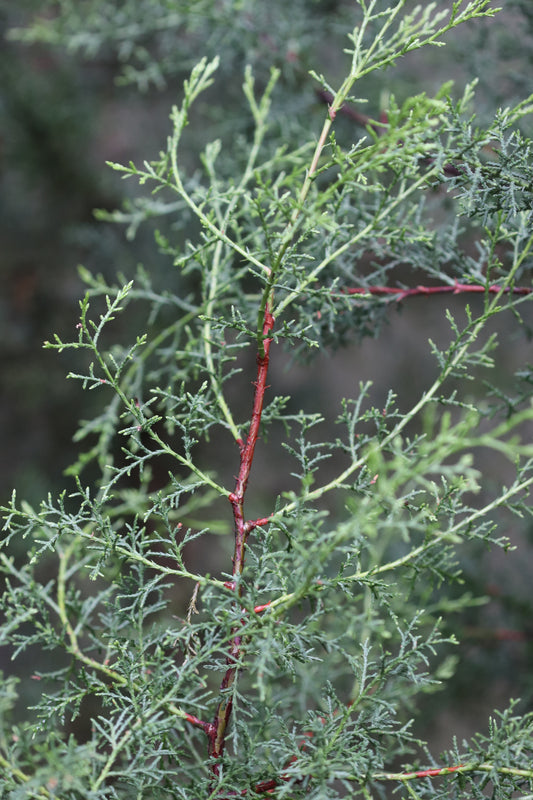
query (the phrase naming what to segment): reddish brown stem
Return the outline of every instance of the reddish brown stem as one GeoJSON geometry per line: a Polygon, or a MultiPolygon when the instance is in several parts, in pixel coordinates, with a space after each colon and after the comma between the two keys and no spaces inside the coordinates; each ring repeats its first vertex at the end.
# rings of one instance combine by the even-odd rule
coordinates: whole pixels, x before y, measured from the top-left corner
{"type": "Polygon", "coordinates": [[[419,778],[430,777],[436,777],[450,773],[461,769],[465,766],[462,764],[457,765],[449,767],[426,769],[428,770],[417,771],[410,773],[405,773],[404,777],[415,777],[419,778]]]}
{"type": "Polygon", "coordinates": [[[185,718],[188,722],[194,726],[202,728],[203,730],[207,732],[209,728],[209,724],[203,721],[191,714],[185,713],[185,718]]]}
{"type": "Polygon", "coordinates": [[[403,773],[384,773],[376,775],[377,780],[405,781],[416,778],[437,777],[443,777],[451,773],[461,771],[469,767],[465,764],[459,764],[453,766],[443,767],[403,773]]]}
{"type": "MultiPolygon", "coordinates": [[[[244,566],[246,542],[250,531],[262,524],[269,522],[267,518],[246,522],[244,515],[244,500],[259,434],[268,371],[272,330],[274,325],[274,318],[267,306],[264,317],[262,350],[257,357],[257,369],[251,422],[245,444],[239,440],[240,466],[234,490],[228,497],[233,510],[235,542],[233,560],[232,581],[225,584],[236,592],[236,597],[240,598],[242,592],[240,581],[244,566]]],[[[226,661],[227,669],[221,684],[221,692],[222,698],[217,708],[214,719],[206,728],[209,742],[208,752],[213,759],[213,773],[216,778],[219,774],[219,762],[224,750],[226,733],[232,710],[232,700],[228,693],[236,677],[241,653],[241,627],[237,626],[233,630],[226,661]]]]}
{"type": "MultiPolygon", "coordinates": [[[[374,776],[378,780],[404,781],[419,778],[443,777],[449,774],[460,771],[465,769],[466,765],[462,763],[456,765],[437,768],[433,768],[411,772],[397,773],[381,773],[374,776]]],[[[253,791],[256,793],[272,793],[281,783],[286,782],[289,778],[282,774],[280,777],[262,781],[255,785],[253,791]]],[[[298,757],[294,756],[287,762],[287,766],[296,762],[298,757]]],[[[248,793],[245,791],[240,794],[244,796],[248,793]]]]}
{"type": "Polygon", "coordinates": [[[246,522],[246,529],[247,533],[249,533],[256,528],[266,525],[271,521],[270,518],[260,518],[256,520],[250,520],[246,522]]]}
{"type": "Polygon", "coordinates": [[[254,613],[260,613],[270,607],[271,603],[271,601],[267,602],[267,603],[255,606],[254,609],[254,613]]]}
{"type": "Polygon", "coordinates": [[[369,294],[377,296],[393,296],[398,303],[406,298],[414,296],[449,293],[451,294],[474,293],[485,293],[496,294],[500,292],[527,295],[533,292],[533,288],[525,287],[504,287],[494,284],[488,287],[481,285],[463,284],[455,281],[453,285],[437,286],[425,286],[419,285],[415,287],[405,289],[382,286],[374,286],[363,288],[347,288],[343,290],[346,294],[369,294]]]}

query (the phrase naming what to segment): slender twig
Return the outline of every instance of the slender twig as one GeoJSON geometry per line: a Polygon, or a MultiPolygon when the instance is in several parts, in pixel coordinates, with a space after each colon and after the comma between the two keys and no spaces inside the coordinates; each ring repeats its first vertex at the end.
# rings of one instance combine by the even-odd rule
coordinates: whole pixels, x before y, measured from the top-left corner
{"type": "MultiPolygon", "coordinates": [[[[220,279],[220,268],[223,255],[224,243],[220,237],[215,246],[212,267],[209,282],[208,296],[205,316],[203,342],[207,368],[216,400],[222,413],[235,440],[239,441],[240,435],[238,429],[224,396],[221,386],[216,376],[212,347],[211,332],[213,312],[217,299],[220,295],[219,283],[220,279]]],[[[244,189],[254,174],[257,159],[267,128],[265,122],[268,104],[263,103],[264,108],[261,110],[255,105],[257,123],[255,128],[254,139],[243,174],[235,191],[223,215],[217,200],[215,206],[220,230],[225,231],[229,223],[244,189]]],[[[274,72],[264,97],[268,98],[280,73],[274,72]]],[[[210,176],[213,187],[215,184],[215,177],[214,173],[210,176]]]]}
{"type": "Polygon", "coordinates": [[[376,773],[372,776],[374,780],[407,781],[421,778],[434,777],[441,777],[454,772],[464,773],[473,772],[494,772],[500,774],[533,779],[533,769],[524,769],[500,766],[496,764],[484,762],[482,763],[470,762],[472,763],[461,764],[453,766],[428,769],[419,771],[400,773],[376,773]]]}
{"type": "Polygon", "coordinates": [[[409,288],[396,288],[384,286],[357,287],[344,289],[343,294],[356,295],[391,296],[398,302],[413,296],[425,296],[435,294],[458,294],[469,293],[490,294],[507,293],[521,295],[528,295],[533,292],[533,288],[518,286],[502,286],[495,284],[488,286],[483,285],[465,284],[455,281],[452,285],[427,286],[421,285],[409,288]]]}
{"type": "MultiPolygon", "coordinates": [[[[64,551],[59,552],[59,565],[57,587],[57,602],[58,614],[68,638],[68,652],[82,663],[104,676],[111,682],[120,686],[130,685],[137,690],[141,689],[135,681],[131,682],[124,676],[106,664],[87,656],[80,648],[76,632],[68,616],[66,599],[67,571],[69,560],[75,552],[77,541],[75,537],[64,551]]],[[[164,706],[171,714],[184,720],[197,727],[207,730],[208,724],[197,717],[183,710],[171,702],[166,702],[164,706]]]]}
{"type": "MultiPolygon", "coordinates": [[[[14,766],[11,762],[0,755],[0,765],[5,771],[5,775],[20,782],[21,784],[28,783],[33,776],[28,775],[21,770],[14,766]]],[[[53,795],[45,786],[33,789],[33,797],[37,800],[49,800],[53,795]]]]}
{"type": "MultiPolygon", "coordinates": [[[[406,783],[412,780],[444,777],[450,774],[457,773],[463,774],[480,772],[485,773],[494,773],[527,779],[533,778],[533,769],[525,769],[499,766],[488,762],[479,763],[475,762],[461,764],[406,772],[378,772],[371,775],[369,780],[378,781],[386,781],[406,783]]],[[[282,774],[278,777],[262,781],[256,784],[252,790],[256,793],[269,793],[290,779],[287,774],[282,774]]],[[[361,776],[350,776],[344,779],[360,782],[361,776]]],[[[297,761],[297,757],[293,756],[286,765],[285,769],[297,761]]],[[[248,792],[240,792],[244,796],[248,792]]]]}

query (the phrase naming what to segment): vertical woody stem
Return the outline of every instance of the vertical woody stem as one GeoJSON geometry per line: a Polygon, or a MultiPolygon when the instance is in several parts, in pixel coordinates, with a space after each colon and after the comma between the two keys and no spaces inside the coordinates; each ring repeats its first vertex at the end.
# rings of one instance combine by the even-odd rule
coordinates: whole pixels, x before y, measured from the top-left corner
{"type": "MultiPolygon", "coordinates": [[[[272,338],[270,337],[274,324],[274,318],[267,304],[264,315],[262,348],[257,353],[257,378],[255,384],[252,416],[246,442],[240,441],[240,466],[234,490],[228,497],[233,510],[235,542],[231,586],[239,599],[242,592],[240,577],[244,569],[246,541],[254,525],[245,521],[244,512],[244,500],[258,437],[263,407],[272,338]]],[[[235,680],[239,664],[242,637],[240,633],[240,626],[236,626],[233,630],[226,661],[227,669],[221,684],[222,698],[217,708],[213,722],[208,726],[209,754],[215,759],[213,770],[215,777],[219,775],[219,766],[217,762],[223,754],[226,733],[232,710],[232,700],[230,696],[224,696],[235,680]]]]}

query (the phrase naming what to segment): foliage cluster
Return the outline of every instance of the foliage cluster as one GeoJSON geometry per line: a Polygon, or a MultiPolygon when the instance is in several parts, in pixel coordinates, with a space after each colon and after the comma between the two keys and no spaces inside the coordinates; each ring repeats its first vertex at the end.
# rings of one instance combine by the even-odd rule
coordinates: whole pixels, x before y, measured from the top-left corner
{"type": "Polygon", "coordinates": [[[326,97],[321,131],[292,119],[276,110],[278,86],[296,79],[285,70],[324,4],[293,3],[302,41],[292,42],[290,23],[272,29],[280,3],[140,1],[115,5],[104,1],[87,4],[65,1],[18,36],[93,53],[105,46],[117,54],[125,80],[156,84],[188,62],[204,38],[238,54],[253,51],[259,66],[245,66],[242,88],[247,120],[229,139],[227,127],[201,150],[195,167],[182,153],[202,97],[216,105],[216,85],[228,64],[206,56],[193,65],[170,117],[169,139],[156,159],[110,167],[142,189],[126,209],[100,217],[127,224],[130,237],[150,219],[172,220],[155,232],[155,242],[181,277],[177,290],[155,286],[148,266],[114,283],[81,269],[87,287],[72,340],[54,336],[45,346],[75,353],[78,366],[69,376],[101,396],[101,412],[79,426],[80,454],[64,492],[34,508],[14,496],[5,512],[0,568],[6,578],[0,643],[34,659],[39,696],[21,723],[12,719],[18,684],[13,676],[2,682],[0,748],[2,797],[48,799],[289,797],[377,797],[454,798],[532,796],[533,715],[517,703],[494,715],[487,730],[435,757],[412,727],[425,697],[450,675],[453,638],[444,619],[478,602],[461,584],[460,552],[472,542],[508,548],[502,529],[507,514],[528,517],[533,471],[531,365],[521,364],[510,393],[488,379],[499,365],[495,321],[511,310],[514,331],[526,335],[533,245],[531,141],[525,129],[533,98],[499,110],[487,124],[476,123],[473,82],[459,93],[447,82],[435,94],[387,99],[387,111],[348,138],[340,119],[362,105],[360,86],[414,51],[442,45],[460,26],[495,16],[489,0],[423,5],[363,0],[342,9],[352,20],[346,74],[338,89],[314,71],[315,88],[326,97]],[[333,417],[310,396],[304,409],[272,385],[269,368],[284,349],[312,372],[318,354],[379,333],[398,291],[405,301],[412,294],[475,297],[459,316],[447,309],[448,341],[428,341],[435,368],[421,395],[407,407],[391,386],[384,405],[376,405],[371,384],[358,380],[333,417]],[[260,450],[269,438],[284,449],[278,492],[261,491],[260,450]],[[489,485],[480,454],[507,460],[509,479],[504,485],[489,485]],[[137,335],[123,342],[113,327],[121,316],[132,319],[137,335]],[[223,566],[209,561],[219,536],[232,543],[223,566]],[[268,31],[262,51],[240,41],[258,27],[268,31]],[[53,651],[53,668],[41,668],[40,654],[53,651]],[[266,51],[282,57],[264,73],[266,51]],[[486,387],[481,401],[472,390],[473,378],[486,387]],[[251,391],[246,414],[239,398],[251,391]],[[75,725],[89,721],[83,736],[75,725]]]}

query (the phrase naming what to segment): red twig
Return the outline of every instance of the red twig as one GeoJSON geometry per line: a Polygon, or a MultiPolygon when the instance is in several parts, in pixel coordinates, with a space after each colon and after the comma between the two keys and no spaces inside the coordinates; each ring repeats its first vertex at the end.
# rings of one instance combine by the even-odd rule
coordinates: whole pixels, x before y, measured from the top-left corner
{"type": "Polygon", "coordinates": [[[453,285],[437,286],[426,286],[420,285],[410,288],[397,288],[382,286],[372,286],[364,288],[347,288],[343,290],[344,293],[352,295],[361,294],[369,294],[377,296],[394,296],[395,301],[399,302],[409,297],[424,295],[439,294],[485,293],[494,294],[501,292],[523,295],[527,295],[533,293],[533,288],[527,287],[501,287],[496,284],[491,285],[488,287],[482,285],[464,284],[455,281],[453,285]]]}
{"type": "Polygon", "coordinates": [[[402,778],[409,778],[414,777],[418,778],[431,777],[436,777],[460,770],[464,767],[463,763],[455,766],[429,769],[420,771],[416,771],[411,773],[404,773],[402,778]]]}
{"type": "Polygon", "coordinates": [[[271,601],[268,602],[264,604],[255,606],[254,609],[254,613],[260,613],[265,610],[271,605],[271,601]]]}
{"type": "Polygon", "coordinates": [[[373,776],[375,779],[384,780],[405,781],[418,778],[435,777],[441,777],[451,773],[467,769],[471,765],[463,764],[458,764],[458,765],[442,767],[410,772],[400,773],[379,773],[373,776]]]}
{"type": "Polygon", "coordinates": [[[185,718],[188,722],[196,727],[200,727],[205,731],[207,731],[209,727],[209,723],[207,723],[192,715],[188,713],[185,713],[185,718]]]}
{"type": "MultiPolygon", "coordinates": [[[[235,544],[234,548],[232,580],[226,584],[235,591],[238,599],[241,595],[240,577],[244,567],[246,541],[251,530],[268,522],[267,518],[246,522],[244,515],[244,500],[259,433],[268,371],[272,329],[274,324],[274,319],[267,305],[264,316],[262,353],[257,355],[257,377],[255,387],[251,422],[246,442],[239,441],[240,455],[240,466],[234,490],[229,496],[234,518],[235,544]]],[[[222,698],[217,708],[213,722],[206,727],[209,742],[208,751],[213,760],[213,773],[216,778],[219,774],[219,761],[223,753],[227,728],[232,710],[232,699],[227,694],[233,683],[237,673],[241,649],[240,625],[233,629],[226,662],[227,668],[221,684],[221,692],[222,698]]]]}
{"type": "MultiPolygon", "coordinates": [[[[442,777],[455,772],[463,771],[472,767],[472,765],[462,763],[457,765],[434,768],[409,772],[389,773],[376,773],[370,777],[374,780],[383,780],[403,782],[415,779],[442,777]]],[[[278,778],[274,778],[258,782],[253,788],[254,793],[272,793],[280,784],[289,781],[289,775],[281,774],[278,778]]],[[[297,756],[293,756],[287,763],[285,769],[289,766],[297,761],[297,756]]],[[[244,796],[248,793],[244,791],[240,794],[244,796]]]]}
{"type": "MultiPolygon", "coordinates": [[[[417,778],[436,777],[442,777],[448,774],[459,771],[464,769],[466,765],[460,764],[455,766],[436,768],[406,773],[381,773],[374,776],[374,779],[383,780],[404,781],[417,778]]],[[[254,786],[254,792],[259,793],[270,793],[282,783],[288,781],[288,776],[282,775],[277,779],[266,780],[258,783],[254,786]]],[[[295,755],[288,763],[293,763],[297,760],[295,755]]]]}
{"type": "Polygon", "coordinates": [[[246,522],[245,525],[247,533],[249,533],[257,527],[261,527],[268,524],[271,521],[270,518],[260,518],[256,520],[251,520],[246,522]]]}

